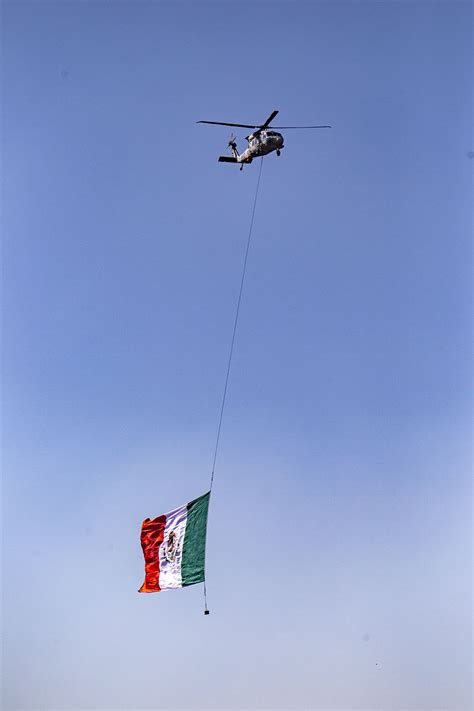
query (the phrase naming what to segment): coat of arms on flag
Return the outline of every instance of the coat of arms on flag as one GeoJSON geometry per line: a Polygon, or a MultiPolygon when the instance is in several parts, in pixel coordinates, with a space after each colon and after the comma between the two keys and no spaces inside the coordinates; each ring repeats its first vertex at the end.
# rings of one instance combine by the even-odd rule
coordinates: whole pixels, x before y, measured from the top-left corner
{"type": "Polygon", "coordinates": [[[205,581],[205,553],[207,520],[210,492],[170,512],[153,519],[148,518],[143,521],[141,533],[141,541],[145,562],[145,580],[139,591],[148,593],[188,586],[205,581]]]}

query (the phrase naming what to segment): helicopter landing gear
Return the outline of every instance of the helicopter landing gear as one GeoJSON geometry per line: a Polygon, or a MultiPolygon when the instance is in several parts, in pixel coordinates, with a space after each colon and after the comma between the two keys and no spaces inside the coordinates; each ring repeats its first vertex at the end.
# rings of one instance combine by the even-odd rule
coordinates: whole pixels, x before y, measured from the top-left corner
{"type": "Polygon", "coordinates": [[[281,151],[282,150],[278,149],[276,151],[277,156],[280,156],[281,155],[281,151]]]}

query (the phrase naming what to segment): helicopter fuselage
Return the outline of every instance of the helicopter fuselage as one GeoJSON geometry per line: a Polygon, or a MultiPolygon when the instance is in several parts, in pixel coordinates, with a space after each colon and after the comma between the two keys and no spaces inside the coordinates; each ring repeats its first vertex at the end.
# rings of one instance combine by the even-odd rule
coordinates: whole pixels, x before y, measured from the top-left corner
{"type": "Polygon", "coordinates": [[[282,134],[271,130],[263,130],[247,136],[248,146],[237,158],[238,162],[251,162],[253,158],[266,155],[274,151],[278,151],[283,148],[284,142],[282,134]]]}

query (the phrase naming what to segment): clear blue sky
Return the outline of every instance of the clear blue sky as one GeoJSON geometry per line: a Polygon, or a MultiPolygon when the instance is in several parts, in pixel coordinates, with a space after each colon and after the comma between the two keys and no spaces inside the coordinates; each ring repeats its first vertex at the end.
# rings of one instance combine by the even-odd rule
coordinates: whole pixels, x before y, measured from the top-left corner
{"type": "MultiPolygon", "coordinates": [[[[97,709],[349,709],[466,711],[471,708],[471,542],[469,327],[471,195],[471,5],[459,2],[261,2],[4,2],[2,7],[3,353],[4,710],[97,709]],[[210,616],[202,616],[202,586],[158,595],[138,595],[144,568],[139,539],[140,523],[201,495],[208,486],[238,285],[259,165],[239,170],[216,162],[228,142],[230,128],[195,125],[200,118],[258,124],[275,108],[280,124],[332,123],[332,131],[287,131],[282,155],[265,158],[209,518],[207,568],[210,616]]],[[[236,131],[241,149],[246,131],[236,131]]]]}

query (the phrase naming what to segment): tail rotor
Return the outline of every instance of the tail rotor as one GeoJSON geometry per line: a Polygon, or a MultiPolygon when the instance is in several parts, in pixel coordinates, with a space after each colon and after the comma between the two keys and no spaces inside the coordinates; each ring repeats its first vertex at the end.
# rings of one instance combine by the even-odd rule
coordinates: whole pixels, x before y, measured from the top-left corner
{"type": "MultiPolygon", "coordinates": [[[[240,162],[238,161],[239,155],[237,149],[236,137],[232,133],[230,137],[228,142],[227,147],[231,149],[232,156],[220,156],[218,159],[219,162],[236,163],[240,162]]],[[[241,167],[243,167],[243,163],[241,167]]]]}

